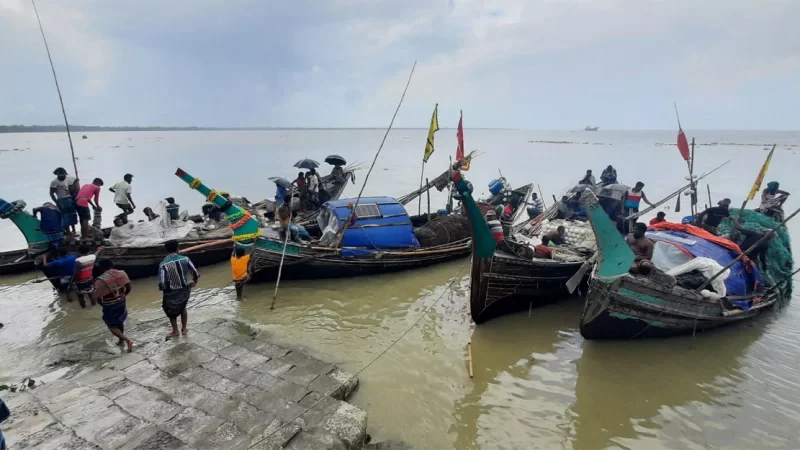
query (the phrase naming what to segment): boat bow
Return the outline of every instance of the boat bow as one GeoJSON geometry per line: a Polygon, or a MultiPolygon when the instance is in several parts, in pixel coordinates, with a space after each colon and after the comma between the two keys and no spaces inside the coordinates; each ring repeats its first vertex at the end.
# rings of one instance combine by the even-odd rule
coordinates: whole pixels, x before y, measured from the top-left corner
{"type": "Polygon", "coordinates": [[[600,205],[596,196],[591,190],[587,189],[581,195],[580,202],[584,208],[595,235],[599,255],[594,277],[599,281],[605,283],[611,283],[628,272],[634,260],[634,254],[620,234],[616,227],[600,205]]]}
{"type": "Polygon", "coordinates": [[[236,245],[244,247],[252,247],[261,232],[258,226],[258,222],[256,218],[252,217],[251,213],[234,204],[228,199],[218,194],[218,192],[204,185],[199,178],[195,178],[179,168],[175,174],[189,185],[189,187],[199,192],[206,198],[208,202],[212,203],[219,207],[222,212],[226,214],[227,219],[231,222],[230,226],[233,231],[233,239],[236,245]]]}

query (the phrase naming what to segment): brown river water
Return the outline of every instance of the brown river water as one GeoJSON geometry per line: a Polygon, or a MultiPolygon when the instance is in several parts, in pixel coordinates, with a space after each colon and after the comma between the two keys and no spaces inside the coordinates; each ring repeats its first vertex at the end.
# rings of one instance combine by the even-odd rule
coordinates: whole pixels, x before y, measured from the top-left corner
{"type": "MultiPolygon", "coordinates": [[[[588,343],[577,330],[582,303],[580,297],[476,326],[473,338],[474,378],[469,379],[466,366],[468,261],[464,259],[416,271],[352,279],[281,282],[276,310],[269,310],[274,284],[248,285],[243,303],[235,300],[228,263],[201,269],[202,278],[190,304],[190,321],[222,316],[247,320],[271,330],[287,343],[302,347],[355,373],[387,351],[360,374],[361,385],[351,401],[368,411],[369,431],[375,440],[400,439],[420,449],[500,449],[713,448],[735,449],[800,448],[800,369],[800,310],[795,303],[749,323],[678,339],[588,343]]],[[[111,184],[125,172],[135,173],[133,197],[143,206],[171,194],[184,206],[196,209],[203,200],[171,175],[178,165],[213,186],[255,199],[273,195],[266,177],[297,174],[290,164],[305,156],[321,160],[329,153],[369,162],[383,132],[375,130],[314,131],[131,133],[95,133],[78,143],[79,167],[84,177],[102,176],[111,184]],[[225,151],[232,161],[222,164],[211,159],[225,151]]],[[[674,142],[675,132],[545,132],[466,130],[467,147],[485,150],[468,174],[479,195],[499,170],[515,185],[538,181],[546,197],[559,192],[589,167],[599,173],[606,164],[615,164],[622,180],[631,182],[631,172],[648,184],[645,189],[652,201],[680,187],[686,172],[674,146],[656,145],[674,142]]],[[[103,327],[98,307],[82,310],[55,297],[48,283],[31,283],[38,273],[0,278],[0,383],[41,372],[56,352],[41,349],[41,344],[56,344],[103,327]]],[[[698,147],[697,170],[703,173],[730,158],[733,162],[708,179],[715,200],[727,196],[740,205],[766,154],[761,144],[779,142],[768,179],[779,179],[786,191],[800,192],[794,175],[800,132],[696,132],[699,142],[721,144],[698,147]]],[[[69,163],[63,135],[0,135],[0,189],[0,197],[10,200],[24,197],[30,206],[45,200],[53,167],[69,163]]],[[[417,187],[424,130],[394,130],[364,193],[400,195],[417,187]]],[[[128,308],[136,315],[159,317],[161,299],[154,279],[134,280],[128,308]]],[[[13,226],[4,220],[0,224],[0,250],[19,248],[25,243],[13,226]]],[[[425,174],[433,177],[446,167],[448,149],[436,152],[425,174]]],[[[436,135],[442,149],[450,147],[452,130],[442,130],[436,135]]],[[[366,171],[346,193],[356,196],[366,171]]],[[[434,208],[444,200],[438,192],[431,197],[434,208]]],[[[110,197],[106,191],[100,202],[110,207],[110,197]]],[[[670,220],[685,215],[667,211],[670,220]]],[[[789,224],[795,236],[800,225],[789,224]]],[[[798,207],[790,198],[787,210],[798,207]]]]}

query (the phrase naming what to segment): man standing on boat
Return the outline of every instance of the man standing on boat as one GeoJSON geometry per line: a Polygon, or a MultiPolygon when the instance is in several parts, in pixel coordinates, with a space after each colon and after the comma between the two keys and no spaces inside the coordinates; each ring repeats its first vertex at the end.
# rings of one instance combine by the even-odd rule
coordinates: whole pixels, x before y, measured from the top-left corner
{"type": "Polygon", "coordinates": [[[769,234],[769,237],[763,241],[747,255],[751,261],[760,261],[762,270],[767,266],[767,251],[771,242],[777,235],[775,232],[771,232],[767,233],[748,229],[743,227],[739,222],[739,220],[734,220],[733,225],[745,238],[740,245],[741,252],[744,252],[757,243],[766,235],[769,234]]]}
{"type": "Polygon", "coordinates": [[[188,332],[188,315],[186,309],[192,288],[196,286],[200,275],[189,258],[178,254],[179,243],[176,239],[165,242],[165,249],[169,254],[159,265],[159,288],[163,293],[162,308],[169,320],[172,327],[171,333],[167,335],[167,339],[177,337],[181,334],[185,336],[188,332]],[[180,315],[181,321],[181,333],[178,332],[177,319],[180,315]],[[191,276],[191,281],[187,278],[191,276]]]}
{"type": "Polygon", "coordinates": [[[62,223],[65,233],[75,233],[75,227],[78,222],[78,218],[75,206],[75,198],[79,189],[77,177],[69,176],[67,172],[63,167],[59,167],[53,172],[56,177],[50,184],[50,197],[55,203],[62,214],[62,223]]]}
{"type": "Polygon", "coordinates": [[[132,190],[131,185],[133,175],[128,173],[124,175],[124,179],[109,189],[111,192],[115,194],[114,199],[115,204],[123,211],[119,216],[123,221],[123,223],[127,223],[127,216],[133,213],[133,212],[136,207],[131,195],[132,190]]]}
{"type": "Polygon", "coordinates": [[[634,274],[648,275],[653,270],[654,266],[651,261],[653,256],[654,246],[653,242],[645,236],[647,227],[644,223],[638,222],[634,225],[633,232],[626,237],[626,241],[630,248],[633,252],[635,257],[634,262],[629,271],[634,274]]]}
{"type": "Polygon", "coordinates": [[[92,218],[90,209],[90,205],[96,211],[102,211],[99,202],[99,195],[103,184],[103,180],[99,178],[95,178],[91,184],[83,185],[78,192],[76,202],[76,208],[81,226],[81,237],[85,240],[90,238],[89,227],[89,222],[92,218]]]}
{"type": "Polygon", "coordinates": [[[717,228],[723,219],[730,216],[729,206],[732,200],[726,198],[718,202],[718,206],[709,208],[696,216],[696,223],[699,223],[703,229],[717,236],[717,228]]]}
{"type": "Polygon", "coordinates": [[[640,181],[635,184],[634,188],[628,191],[626,195],[626,200],[624,204],[624,208],[630,213],[639,213],[639,208],[640,202],[643,201],[650,206],[654,206],[647,198],[643,191],[644,183],[640,181]]]}

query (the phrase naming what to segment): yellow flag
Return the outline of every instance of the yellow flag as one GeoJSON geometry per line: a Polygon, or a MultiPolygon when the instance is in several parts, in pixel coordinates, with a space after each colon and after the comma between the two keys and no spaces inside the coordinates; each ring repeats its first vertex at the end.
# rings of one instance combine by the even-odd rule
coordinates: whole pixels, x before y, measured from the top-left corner
{"type": "Polygon", "coordinates": [[[753,200],[760,189],[761,185],[766,174],[768,170],[770,162],[774,152],[775,147],[773,145],[773,148],[768,155],[765,162],[762,167],[748,196],[748,201],[753,200]]]}
{"type": "Polygon", "coordinates": [[[434,151],[434,136],[435,132],[439,130],[438,119],[438,104],[436,104],[432,117],[431,122],[424,153],[423,162],[427,162],[429,158],[434,151]]]}

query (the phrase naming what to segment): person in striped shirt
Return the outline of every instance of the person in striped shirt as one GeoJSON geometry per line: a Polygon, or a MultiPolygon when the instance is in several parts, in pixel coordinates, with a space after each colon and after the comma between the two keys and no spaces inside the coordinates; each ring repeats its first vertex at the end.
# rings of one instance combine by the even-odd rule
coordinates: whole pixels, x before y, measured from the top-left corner
{"type": "Polygon", "coordinates": [[[544,212],[544,208],[543,201],[538,197],[537,193],[532,193],[531,197],[530,206],[528,206],[527,211],[528,215],[530,219],[534,219],[544,212]]]}
{"type": "Polygon", "coordinates": [[[189,258],[178,254],[179,244],[177,240],[170,240],[164,244],[168,255],[159,265],[159,288],[163,293],[162,308],[169,319],[172,327],[171,333],[167,335],[167,339],[179,336],[181,334],[185,336],[188,332],[188,317],[186,308],[192,289],[196,284],[199,278],[199,274],[189,258]],[[177,319],[180,315],[182,325],[180,334],[177,325],[177,319]]]}

